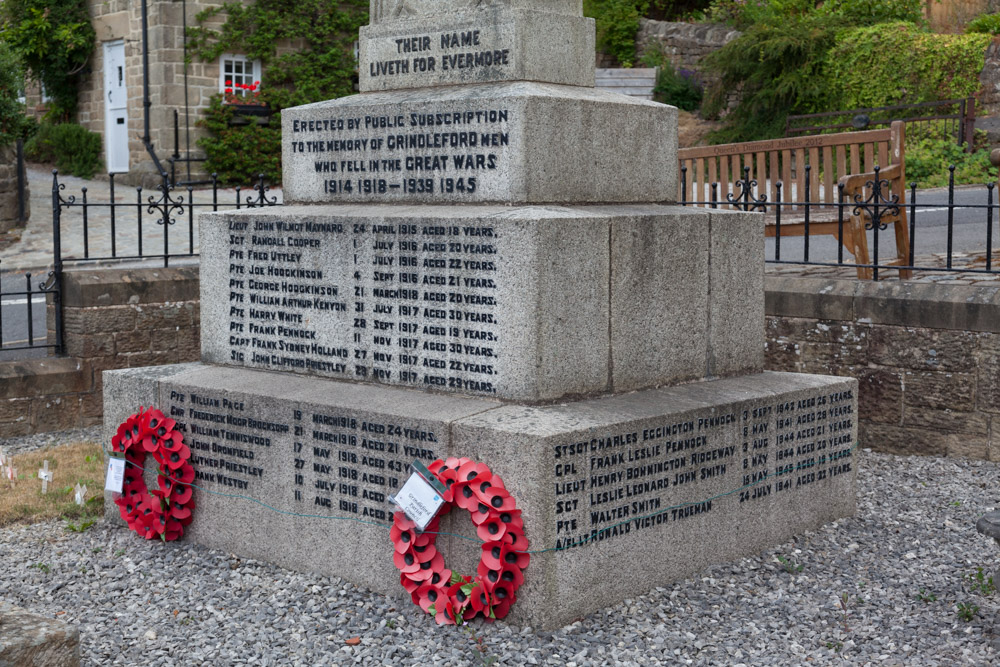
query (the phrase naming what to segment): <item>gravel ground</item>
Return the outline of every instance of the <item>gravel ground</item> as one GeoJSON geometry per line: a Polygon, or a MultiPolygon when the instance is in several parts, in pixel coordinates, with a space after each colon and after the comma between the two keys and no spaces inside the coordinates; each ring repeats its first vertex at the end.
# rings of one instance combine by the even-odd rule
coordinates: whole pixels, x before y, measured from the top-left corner
{"type": "MultiPolygon", "coordinates": [[[[1000,595],[977,592],[970,577],[981,566],[992,572],[1000,556],[997,545],[976,533],[974,520],[997,505],[999,464],[969,460],[891,456],[866,452],[859,457],[859,510],[856,517],[836,522],[758,556],[709,569],[702,576],[654,590],[550,633],[501,623],[474,626],[486,649],[481,655],[467,630],[437,627],[415,607],[336,579],[295,572],[182,542],[165,545],[143,541],[127,530],[100,524],[81,534],[67,532],[62,521],[0,529],[0,598],[38,613],[81,625],[84,665],[217,665],[478,664],[493,656],[499,664],[594,665],[606,664],[781,665],[826,664],[924,665],[993,665],[1000,642],[996,636],[1000,595]],[[958,603],[979,607],[971,621],[959,618],[958,603]]],[[[10,440],[3,445],[15,453],[67,437],[10,440]]]]}

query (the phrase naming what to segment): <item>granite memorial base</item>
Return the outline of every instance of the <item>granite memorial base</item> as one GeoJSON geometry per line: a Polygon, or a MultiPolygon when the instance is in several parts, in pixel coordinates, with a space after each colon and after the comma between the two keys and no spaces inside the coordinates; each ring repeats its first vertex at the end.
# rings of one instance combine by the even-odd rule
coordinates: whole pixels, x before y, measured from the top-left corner
{"type": "MultiPolygon", "coordinates": [[[[534,552],[508,621],[552,629],[596,610],[719,563],[749,555],[855,511],[856,382],[851,379],[780,373],[763,373],[548,405],[505,404],[494,400],[238,368],[189,364],[105,372],[105,441],[137,406],[156,406],[181,423],[196,472],[196,515],[184,539],[291,568],[342,577],[381,593],[402,596],[387,526],[393,507],[386,499],[406,481],[408,464],[417,459],[425,463],[451,455],[482,461],[502,477],[523,513],[525,531],[534,552]]],[[[473,575],[479,550],[472,541],[442,535],[437,541],[450,568],[473,575]]],[[[473,536],[471,520],[458,508],[442,530],[473,536]]]]}

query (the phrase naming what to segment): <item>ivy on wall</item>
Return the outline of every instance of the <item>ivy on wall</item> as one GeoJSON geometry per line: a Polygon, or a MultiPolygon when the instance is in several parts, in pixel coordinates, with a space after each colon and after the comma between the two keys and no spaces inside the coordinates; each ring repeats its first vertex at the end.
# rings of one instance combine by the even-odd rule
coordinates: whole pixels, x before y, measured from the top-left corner
{"type": "Polygon", "coordinates": [[[836,94],[838,109],[849,109],[970,97],[980,89],[979,74],[984,64],[984,53],[992,37],[986,34],[950,35],[926,32],[911,23],[897,22],[855,29],[842,34],[827,55],[824,67],[831,88],[836,94]]]}
{"type": "Polygon", "coordinates": [[[224,182],[251,182],[261,171],[272,181],[280,180],[280,150],[275,152],[280,143],[280,109],[341,97],[353,93],[356,67],[352,48],[360,27],[368,22],[368,0],[258,0],[254,3],[228,2],[196,15],[197,25],[188,29],[189,46],[198,59],[209,63],[225,53],[237,53],[262,61],[262,99],[276,113],[266,127],[253,122],[232,126],[233,108],[221,103],[221,95],[210,104],[202,124],[209,132],[209,136],[199,141],[207,156],[206,168],[217,173],[224,182]],[[219,26],[218,19],[224,16],[226,20],[219,26]]]}
{"type": "Polygon", "coordinates": [[[53,120],[68,120],[74,115],[77,107],[79,78],[87,64],[95,44],[96,34],[91,24],[84,0],[3,0],[0,4],[0,25],[2,37],[34,78],[40,81],[51,100],[48,117],[53,120]]]}

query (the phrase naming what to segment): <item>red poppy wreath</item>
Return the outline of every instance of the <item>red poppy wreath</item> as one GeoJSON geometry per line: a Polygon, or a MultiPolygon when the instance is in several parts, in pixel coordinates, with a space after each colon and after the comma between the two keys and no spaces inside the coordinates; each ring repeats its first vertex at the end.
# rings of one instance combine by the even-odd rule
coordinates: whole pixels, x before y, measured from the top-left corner
{"type": "Polygon", "coordinates": [[[182,443],[183,435],[176,429],[176,421],[165,417],[161,411],[151,408],[144,412],[141,406],[139,411],[121,424],[112,439],[113,451],[123,453],[126,461],[122,494],[115,501],[123,518],[133,530],[146,539],[177,540],[183,535],[184,527],[191,523],[194,505],[192,484],[195,472],[189,461],[191,454],[189,448],[182,443]],[[158,488],[150,492],[143,478],[143,467],[147,453],[152,455],[159,465],[158,488]]]}
{"type": "Polygon", "coordinates": [[[516,591],[524,583],[523,571],[529,564],[528,541],[524,535],[521,513],[500,477],[493,474],[486,465],[463,458],[451,457],[444,461],[438,460],[427,467],[447,489],[443,496],[445,502],[439,514],[428,525],[423,533],[418,534],[414,524],[403,512],[395,511],[390,535],[394,545],[394,563],[401,572],[401,584],[409,592],[414,603],[436,618],[438,624],[461,624],[480,614],[487,620],[505,617],[516,600],[516,591]],[[456,505],[469,511],[483,545],[476,576],[462,575],[446,569],[443,556],[435,547],[440,517],[456,505]]]}

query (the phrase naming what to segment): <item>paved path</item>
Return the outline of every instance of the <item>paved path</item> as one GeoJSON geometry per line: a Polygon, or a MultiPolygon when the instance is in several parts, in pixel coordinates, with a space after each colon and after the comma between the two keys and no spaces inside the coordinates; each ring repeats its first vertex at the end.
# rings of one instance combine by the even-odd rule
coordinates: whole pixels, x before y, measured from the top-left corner
{"type": "MultiPolygon", "coordinates": [[[[79,205],[63,209],[61,231],[64,258],[111,257],[112,250],[117,257],[137,256],[141,236],[143,254],[163,252],[162,212],[150,209],[150,201],[161,201],[162,194],[157,190],[145,190],[139,193],[135,187],[115,183],[114,201],[122,206],[116,207],[114,245],[112,249],[112,207],[96,205],[86,207],[87,234],[84,236],[84,207],[79,205]]],[[[0,251],[0,272],[37,273],[52,266],[52,174],[41,169],[28,168],[28,178],[31,190],[31,217],[19,241],[0,251]]],[[[111,185],[108,178],[89,180],[59,175],[59,182],[65,185],[60,194],[65,201],[75,196],[75,204],[82,204],[84,187],[89,204],[108,204],[111,200],[111,185]]],[[[198,251],[196,215],[190,218],[185,210],[172,212],[175,222],[170,227],[168,236],[170,252],[180,254],[198,251]],[[194,223],[190,236],[188,222],[194,223]]],[[[211,210],[213,198],[211,189],[200,188],[189,192],[183,188],[170,194],[175,200],[194,201],[198,212],[211,210]]],[[[236,189],[219,189],[217,199],[220,208],[235,208],[237,200],[236,189]]],[[[239,197],[244,206],[248,197],[256,197],[255,191],[243,189],[239,197]]],[[[283,197],[279,187],[266,193],[280,203],[283,197]]]]}

